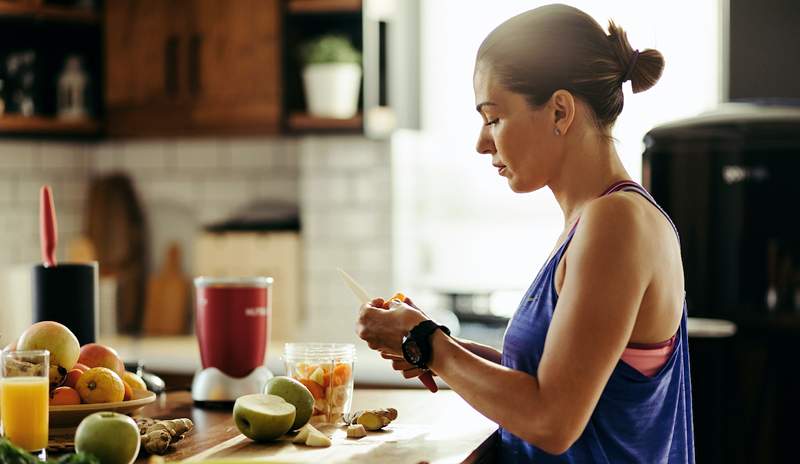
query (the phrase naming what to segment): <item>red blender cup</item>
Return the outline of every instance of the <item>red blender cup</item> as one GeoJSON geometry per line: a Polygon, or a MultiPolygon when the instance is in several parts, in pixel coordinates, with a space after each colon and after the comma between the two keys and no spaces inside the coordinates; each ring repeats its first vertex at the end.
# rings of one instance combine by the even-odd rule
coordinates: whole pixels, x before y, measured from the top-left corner
{"type": "Polygon", "coordinates": [[[271,312],[271,286],[274,279],[267,277],[216,278],[199,277],[195,279],[196,335],[198,339],[202,368],[195,376],[192,387],[192,395],[195,402],[200,403],[231,402],[240,396],[253,393],[262,393],[265,383],[272,375],[264,364],[269,335],[269,323],[271,312]]]}

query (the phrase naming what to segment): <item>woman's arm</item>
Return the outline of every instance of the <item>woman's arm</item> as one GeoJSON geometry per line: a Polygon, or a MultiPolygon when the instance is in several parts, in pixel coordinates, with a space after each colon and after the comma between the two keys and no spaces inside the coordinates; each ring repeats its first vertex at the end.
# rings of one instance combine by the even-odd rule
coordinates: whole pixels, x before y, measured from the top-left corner
{"type": "Polygon", "coordinates": [[[500,364],[501,362],[502,353],[493,347],[475,342],[470,340],[453,338],[452,339],[458,343],[462,347],[481,358],[488,360],[496,364],[500,364]]]}
{"type": "MultiPolygon", "coordinates": [[[[549,330],[536,376],[507,368],[477,356],[438,330],[432,337],[433,355],[429,367],[477,410],[514,434],[552,454],[560,454],[570,447],[584,430],[601,394],[630,337],[644,292],[652,276],[652,266],[648,260],[657,244],[649,243],[647,236],[648,225],[623,199],[612,196],[593,201],[585,210],[570,249],[564,282],[549,330]]],[[[363,306],[358,332],[375,349],[399,353],[402,336],[425,317],[404,304],[386,312],[363,306]]]]}

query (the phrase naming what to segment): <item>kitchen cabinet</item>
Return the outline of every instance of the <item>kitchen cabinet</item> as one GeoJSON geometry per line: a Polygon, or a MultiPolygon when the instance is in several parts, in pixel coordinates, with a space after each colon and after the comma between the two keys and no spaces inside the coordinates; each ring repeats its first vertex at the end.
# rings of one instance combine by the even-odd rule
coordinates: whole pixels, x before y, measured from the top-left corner
{"type": "Polygon", "coordinates": [[[116,136],[259,134],[277,132],[280,118],[280,0],[240,0],[233,2],[222,0],[118,0],[106,3],[105,22],[106,103],[109,135],[116,136]]]}
{"type": "Polygon", "coordinates": [[[101,71],[101,39],[100,16],[94,8],[64,5],[46,0],[0,0],[0,136],[25,137],[91,138],[99,135],[102,127],[102,93],[99,86],[101,71]],[[78,69],[72,69],[70,85],[62,88],[61,79],[65,76],[67,60],[78,63],[78,69]],[[59,114],[61,105],[70,100],[74,109],[81,108],[85,114],[59,114]],[[82,84],[76,84],[76,74],[82,78],[82,84]],[[73,99],[67,100],[65,95],[70,95],[73,99]]]}

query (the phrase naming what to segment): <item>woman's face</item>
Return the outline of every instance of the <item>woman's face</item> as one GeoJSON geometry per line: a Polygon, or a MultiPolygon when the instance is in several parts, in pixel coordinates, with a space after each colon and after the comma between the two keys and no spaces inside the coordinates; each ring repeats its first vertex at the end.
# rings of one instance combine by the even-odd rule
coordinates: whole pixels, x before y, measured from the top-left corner
{"type": "Polygon", "coordinates": [[[510,188],[517,193],[531,192],[539,189],[546,185],[557,167],[557,137],[554,133],[555,126],[553,118],[547,115],[554,114],[547,103],[540,109],[532,109],[523,96],[507,90],[501,86],[489,67],[478,64],[474,76],[474,87],[477,109],[482,117],[483,121],[476,147],[478,153],[491,155],[491,162],[500,175],[507,178],[510,188]]]}

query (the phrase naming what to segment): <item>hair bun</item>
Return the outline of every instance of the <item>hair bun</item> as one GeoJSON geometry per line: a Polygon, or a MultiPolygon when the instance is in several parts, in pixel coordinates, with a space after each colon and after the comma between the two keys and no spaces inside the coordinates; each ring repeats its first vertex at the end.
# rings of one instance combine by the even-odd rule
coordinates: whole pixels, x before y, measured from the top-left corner
{"type": "Polygon", "coordinates": [[[608,38],[613,51],[619,62],[620,85],[630,79],[633,93],[638,93],[649,89],[658,81],[662,74],[664,66],[664,60],[662,54],[654,49],[646,49],[641,52],[632,48],[627,38],[626,32],[611,20],[608,29],[609,33],[608,38]]]}

